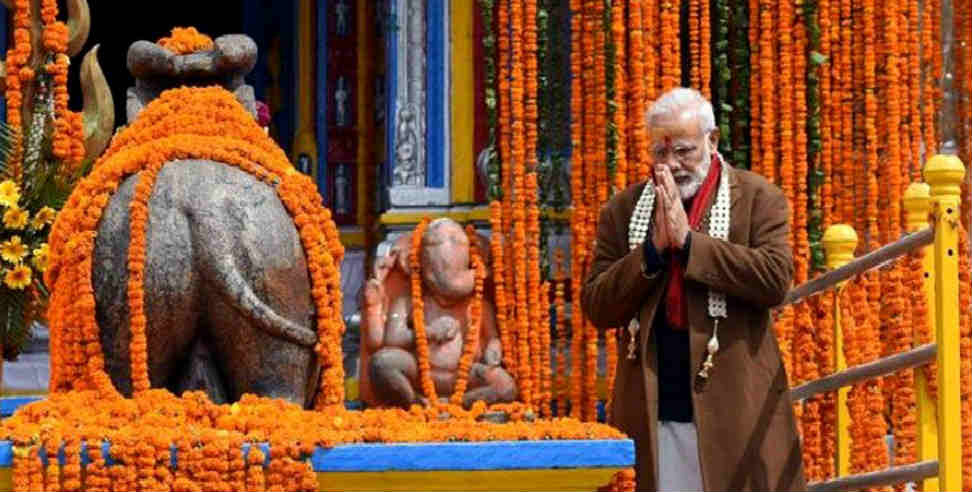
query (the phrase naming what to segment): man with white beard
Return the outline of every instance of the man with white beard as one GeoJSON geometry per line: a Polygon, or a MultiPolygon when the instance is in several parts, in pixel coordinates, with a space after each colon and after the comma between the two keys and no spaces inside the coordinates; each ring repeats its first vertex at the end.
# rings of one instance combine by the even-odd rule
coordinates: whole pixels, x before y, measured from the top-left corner
{"type": "Polygon", "coordinates": [[[756,174],[732,168],[717,151],[718,135],[711,104],[695,90],[680,88],[664,93],[650,108],[645,118],[651,139],[652,179],[620,191],[602,208],[593,261],[581,298],[585,314],[598,328],[623,327],[619,341],[625,355],[619,359],[613,397],[612,423],[636,440],[638,490],[804,490],[801,450],[780,353],[771,326],[770,309],[782,301],[790,286],[793,272],[788,205],[779,189],[756,174]]]}

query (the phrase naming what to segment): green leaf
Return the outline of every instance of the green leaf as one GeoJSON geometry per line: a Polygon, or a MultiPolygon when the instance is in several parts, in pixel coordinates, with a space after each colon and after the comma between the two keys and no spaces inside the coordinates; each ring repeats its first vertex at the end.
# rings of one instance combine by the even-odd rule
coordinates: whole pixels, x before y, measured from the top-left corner
{"type": "Polygon", "coordinates": [[[828,57],[825,55],[816,51],[812,51],[810,54],[810,60],[813,65],[816,66],[822,65],[828,62],[828,57]]]}

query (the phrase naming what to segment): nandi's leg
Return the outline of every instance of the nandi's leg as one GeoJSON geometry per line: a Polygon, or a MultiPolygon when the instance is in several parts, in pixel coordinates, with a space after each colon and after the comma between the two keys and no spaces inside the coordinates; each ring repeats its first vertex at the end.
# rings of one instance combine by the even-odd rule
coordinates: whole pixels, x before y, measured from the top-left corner
{"type": "MultiPolygon", "coordinates": [[[[146,328],[149,374],[152,387],[168,387],[175,390],[172,379],[181,371],[181,365],[196,334],[196,323],[200,310],[199,278],[193,268],[192,258],[186,253],[191,251],[189,228],[184,215],[172,203],[163,178],[153,193],[146,232],[147,250],[144,286],[144,309],[148,324],[146,328]]],[[[124,395],[132,393],[128,291],[128,260],[130,237],[130,205],[139,174],[125,179],[107,204],[100,221],[93,256],[92,280],[96,302],[96,318],[100,332],[100,339],[105,358],[105,367],[117,389],[124,395]]]]}

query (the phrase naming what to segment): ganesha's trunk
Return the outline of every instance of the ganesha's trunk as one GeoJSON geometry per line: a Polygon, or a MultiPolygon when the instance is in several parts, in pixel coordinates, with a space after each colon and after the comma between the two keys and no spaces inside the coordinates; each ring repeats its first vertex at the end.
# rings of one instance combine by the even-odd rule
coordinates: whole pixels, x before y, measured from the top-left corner
{"type": "Polygon", "coordinates": [[[472,294],[475,284],[475,271],[472,269],[467,269],[456,272],[443,269],[436,272],[433,276],[434,287],[436,291],[441,297],[451,300],[461,300],[472,294]]]}

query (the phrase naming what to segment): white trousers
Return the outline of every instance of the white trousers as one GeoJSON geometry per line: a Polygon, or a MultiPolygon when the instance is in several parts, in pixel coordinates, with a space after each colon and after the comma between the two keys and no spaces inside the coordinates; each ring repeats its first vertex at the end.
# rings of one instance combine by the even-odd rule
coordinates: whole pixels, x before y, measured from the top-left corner
{"type": "Polygon", "coordinates": [[[668,421],[658,421],[658,442],[657,483],[659,492],[678,491],[686,492],[703,491],[700,464],[698,454],[697,431],[694,423],[684,423],[668,421]]]}

